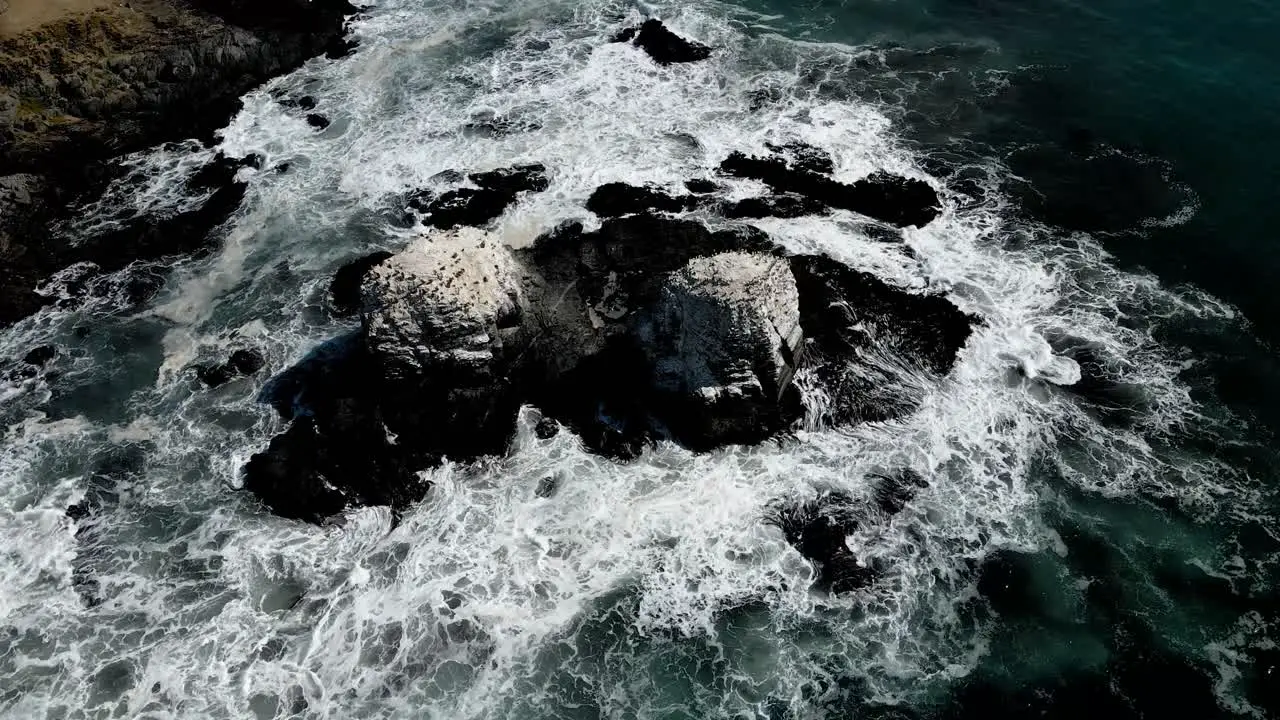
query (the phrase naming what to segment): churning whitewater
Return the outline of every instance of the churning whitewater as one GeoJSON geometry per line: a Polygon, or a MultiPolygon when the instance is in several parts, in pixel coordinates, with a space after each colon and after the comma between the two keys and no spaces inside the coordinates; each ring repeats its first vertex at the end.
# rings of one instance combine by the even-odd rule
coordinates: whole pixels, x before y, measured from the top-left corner
{"type": "MultiPolygon", "coordinates": [[[[951,167],[944,176],[897,133],[895,110],[858,95],[859,74],[885,72],[874,50],[789,39],[769,18],[710,1],[627,9],[613,2],[381,0],[352,23],[359,50],[342,60],[319,59],[249,95],[216,149],[174,145],[130,159],[131,176],[66,233],[98,233],[129,214],[164,216],[203,200],[183,193],[184,180],[218,149],[235,158],[258,152],[262,167],[239,170],[250,189],[213,256],[180,262],[151,306],[122,313],[111,292],[34,316],[0,336],[0,355],[17,357],[42,344],[65,348],[42,374],[2,380],[0,605],[9,652],[0,657],[0,702],[11,717],[649,718],[814,717],[844,696],[880,703],[925,703],[973,670],[986,650],[990,616],[976,595],[975,568],[995,550],[1059,551],[1060,541],[1041,521],[1037,467],[1105,495],[1154,494],[1214,511],[1225,498],[1242,508],[1251,500],[1226,469],[1152,441],[1193,418],[1197,406],[1176,380],[1185,359],[1158,346],[1135,314],[1231,319],[1232,310],[1203,295],[1162,290],[1152,277],[1116,272],[1090,237],[1064,237],[1014,217],[1000,194],[1005,171],[995,161],[951,167]],[[546,165],[550,189],[523,198],[497,221],[495,232],[517,248],[566,220],[598,223],[583,205],[594,188],[614,180],[677,189],[689,178],[710,177],[727,154],[797,140],[828,150],[844,183],[881,169],[930,182],[945,201],[939,219],[888,242],[850,212],[757,224],[790,251],[825,254],[907,290],[939,292],[979,321],[948,377],[908,376],[897,392],[921,402],[903,419],[831,430],[820,393],[807,393],[805,430],[786,440],[698,455],[664,443],[626,464],[589,454],[570,432],[540,440],[529,408],[506,457],[427,470],[428,497],[398,518],[385,508],[362,508],[320,527],[277,518],[240,487],[242,466],[286,424],[259,397],[266,380],[354,325],[322,309],[334,270],[374,250],[398,251],[425,228],[403,216],[405,196],[447,170],[477,171],[532,162],[546,165]],[[839,596],[814,591],[814,569],[766,519],[779,504],[833,491],[869,498],[873,477],[909,468],[929,484],[887,523],[865,526],[845,542],[881,574],[868,588],[839,596]],[[706,62],[662,67],[612,35],[642,19],[642,10],[715,50],[706,62]],[[209,390],[188,369],[248,346],[264,352],[268,371],[209,390]],[[1082,369],[1071,349],[1088,348],[1091,370],[1132,395],[1121,412],[1099,412],[1081,388],[1082,369]],[[331,123],[318,130],[288,100],[306,94],[331,123]],[[77,503],[94,511],[75,520],[65,511],[77,503]]],[[[733,199],[759,194],[755,180],[719,178],[733,199]]]]}

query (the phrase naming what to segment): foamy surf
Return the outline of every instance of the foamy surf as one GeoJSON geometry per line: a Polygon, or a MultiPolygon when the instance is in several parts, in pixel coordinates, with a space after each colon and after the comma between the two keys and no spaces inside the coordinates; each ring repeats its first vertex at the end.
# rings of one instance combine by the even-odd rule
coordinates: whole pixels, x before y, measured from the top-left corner
{"type": "MultiPolygon", "coordinates": [[[[52,400],[42,377],[0,392],[30,412],[49,401],[62,416],[13,418],[1,450],[3,526],[15,540],[0,559],[0,603],[9,632],[0,677],[19,692],[2,706],[16,717],[728,717],[817,716],[847,697],[892,704],[925,701],[974,670],[987,648],[990,617],[975,611],[975,567],[996,550],[1054,550],[1062,543],[1039,517],[1044,481],[1033,469],[1048,457],[1070,483],[1127,497],[1152,492],[1198,503],[1249,497],[1214,461],[1177,455],[1152,440],[1195,417],[1196,405],[1178,381],[1180,359],[1159,346],[1149,328],[1118,325],[1123,312],[1230,318],[1230,309],[1111,268],[1098,245],[1015,222],[1002,197],[998,163],[981,198],[966,196],[925,171],[884,107],[821,93],[805,74],[832,56],[856,59],[865,49],[792,41],[772,32],[742,32],[741,16],[709,1],[641,10],[718,49],[704,64],[662,68],[609,35],[641,15],[609,3],[441,4],[386,0],[353,26],[361,49],[341,61],[316,61],[252,94],[221,138],[224,153],[265,157],[215,256],[182,262],[150,309],[127,317],[81,309],[48,311],[3,335],[3,356],[49,341],[74,346],[52,400]],[[709,174],[729,152],[800,139],[831,152],[839,180],[853,181],[878,168],[928,180],[945,193],[942,217],[887,244],[851,213],[759,224],[789,250],[824,253],[905,289],[939,291],[982,320],[948,378],[905,377],[900,392],[920,398],[920,409],[901,420],[834,430],[821,423],[822,399],[808,396],[810,423],[793,441],[696,455],[666,444],[625,465],[591,455],[569,434],[537,440],[528,409],[507,457],[426,471],[433,490],[402,518],[368,507],[320,528],[273,518],[240,488],[239,469],[283,424],[257,397],[266,373],[209,392],[185,368],[251,340],[279,372],[346,327],[318,307],[333,269],[372,248],[399,248],[418,230],[399,224],[404,195],[446,169],[481,170],[534,161],[546,164],[552,186],[521,201],[496,226],[518,245],[567,219],[591,221],[582,204],[593,188],[611,180],[672,186],[709,174]],[[839,597],[812,592],[813,568],[764,519],[770,504],[830,490],[867,498],[872,475],[910,468],[930,482],[901,514],[849,536],[846,544],[883,571],[871,588],[839,597]],[[1063,333],[1091,342],[1118,381],[1142,386],[1147,404],[1135,423],[1109,425],[1070,395],[1082,368],[1053,345],[1063,333]],[[280,100],[306,94],[334,123],[318,132],[280,100]],[[102,512],[79,523],[64,517],[87,477],[102,512]],[[118,446],[130,449],[127,464],[104,455],[118,446]],[[76,584],[77,562],[94,585],[76,584]]],[[[196,200],[173,191],[212,150],[170,147],[129,161],[144,190],[111,199],[143,213],[172,211],[196,200]]],[[[753,181],[724,179],[731,197],[759,191],[753,181]]]]}

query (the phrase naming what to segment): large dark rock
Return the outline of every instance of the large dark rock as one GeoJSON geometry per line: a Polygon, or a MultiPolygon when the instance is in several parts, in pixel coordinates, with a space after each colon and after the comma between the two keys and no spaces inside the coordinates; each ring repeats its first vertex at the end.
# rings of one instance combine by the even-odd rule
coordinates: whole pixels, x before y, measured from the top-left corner
{"type": "Polygon", "coordinates": [[[859,272],[825,256],[796,256],[790,260],[800,294],[802,326],[806,340],[806,367],[829,392],[826,421],[832,424],[886,420],[908,413],[916,407],[926,388],[920,385],[920,378],[948,374],[960,349],[964,346],[977,319],[961,311],[943,296],[913,293],[891,286],[870,273],[859,272]]]}
{"type": "MultiPolygon", "coordinates": [[[[577,223],[560,226],[521,250],[511,250],[493,233],[465,227],[419,238],[404,251],[365,269],[361,293],[362,330],[341,353],[330,352],[272,381],[265,397],[295,423],[248,466],[246,486],[283,514],[314,520],[352,504],[385,503],[399,508],[426,492],[415,473],[446,457],[463,461],[502,452],[514,433],[518,407],[531,403],[557,424],[570,428],[591,450],[620,460],[631,459],[662,438],[701,452],[730,443],[758,443],[792,428],[803,412],[792,378],[804,371],[834,398],[831,422],[849,422],[901,413],[899,377],[881,374],[876,354],[893,355],[891,367],[945,373],[969,333],[969,319],[940,297],[913,295],[823,257],[788,257],[759,229],[740,225],[714,231],[700,222],[647,212],[607,218],[591,233],[577,223]]],[[[879,479],[875,498],[860,505],[862,515],[875,518],[901,510],[921,484],[905,473],[879,479]]],[[[820,557],[834,589],[865,582],[868,572],[833,544],[820,557]]],[[[481,178],[488,186],[514,190],[510,177],[481,178]]]]}
{"type": "Polygon", "coordinates": [[[414,472],[429,465],[433,458],[412,456],[416,446],[394,444],[384,425],[379,403],[381,380],[360,336],[342,337],[319,346],[295,366],[270,379],[259,398],[292,422],[287,431],[276,437],[264,451],[254,455],[245,468],[245,486],[280,516],[319,522],[351,505],[388,505],[400,507],[421,497],[426,488],[414,472]]]}
{"type": "Polygon", "coordinates": [[[631,42],[642,49],[658,63],[664,65],[700,61],[710,57],[711,48],[701,44],[684,39],[672,32],[659,20],[650,18],[638,28],[630,28],[621,32],[613,38],[613,42],[631,42]]]}
{"type": "Polygon", "coordinates": [[[779,192],[802,195],[834,208],[850,210],[899,227],[927,225],[941,213],[941,203],[935,190],[925,181],[897,176],[878,171],[852,184],[845,184],[811,170],[814,160],[790,161],[783,157],[753,157],[735,151],[721,163],[721,170],[729,175],[760,180],[779,192]]]}
{"type": "Polygon", "coordinates": [[[344,17],[356,13],[358,9],[347,0],[191,0],[192,4],[239,26],[257,30],[273,30],[295,32],[321,32],[332,27],[335,22],[340,24],[344,17]]]}
{"type": "Polygon", "coordinates": [[[730,252],[694,258],[664,279],[656,300],[633,321],[635,333],[652,369],[646,392],[653,392],[651,403],[676,440],[695,450],[708,450],[727,444],[756,444],[778,433],[801,416],[800,398],[791,384],[802,339],[798,293],[787,259],[764,253],[730,252]]]}

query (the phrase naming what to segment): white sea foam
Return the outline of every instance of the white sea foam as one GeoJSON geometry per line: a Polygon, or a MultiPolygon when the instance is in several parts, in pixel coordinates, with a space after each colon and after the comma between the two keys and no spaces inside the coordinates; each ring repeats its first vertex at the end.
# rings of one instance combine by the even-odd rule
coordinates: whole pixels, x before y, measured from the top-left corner
{"type": "MultiPolygon", "coordinates": [[[[224,132],[223,149],[235,156],[257,151],[285,172],[248,173],[248,198],[214,257],[182,263],[151,312],[112,321],[107,333],[145,332],[152,347],[109,397],[122,408],[110,422],[29,420],[9,430],[0,460],[7,553],[0,557],[0,616],[12,631],[0,677],[21,694],[1,707],[17,716],[111,717],[658,717],[680,708],[697,717],[761,717],[771,702],[806,712],[822,699],[817,684],[858,677],[873,699],[906,702],[971,671],[985,647],[984,630],[966,609],[973,597],[971,566],[994,549],[1056,547],[1038,520],[1033,464],[1064,438],[1093,449],[1059,461],[1068,480],[1118,493],[1146,491],[1202,496],[1235,491],[1206,462],[1152,447],[1145,437],[1184,422],[1196,406],[1177,382],[1179,366],[1145,331],[1116,324],[1124,304],[1145,304],[1148,313],[1227,315],[1206,298],[1161,290],[1152,278],[1115,272],[1091,240],[1010,242],[1037,229],[1008,227],[996,186],[982,203],[949,194],[940,220],[904,234],[909,251],[867,237],[852,214],[760,224],[793,251],[826,253],[908,290],[941,292],[982,320],[947,379],[905,374],[903,391],[920,396],[920,410],[898,421],[834,430],[814,421],[794,442],[696,455],[665,445],[626,465],[591,456],[568,433],[538,441],[527,410],[510,456],[472,467],[449,464],[429,472],[430,497],[397,520],[381,508],[359,510],[324,528],[273,518],[239,488],[239,466],[283,425],[256,397],[262,379],[241,379],[215,392],[199,389],[185,369],[254,337],[276,372],[347,328],[315,311],[315,299],[338,263],[372,247],[403,246],[407,233],[391,226],[406,193],[445,169],[481,170],[524,162],[546,163],[552,186],[522,199],[497,226],[524,241],[564,219],[587,220],[582,202],[601,182],[621,181],[669,186],[709,174],[730,151],[760,152],[765,141],[802,140],[832,151],[837,177],[851,181],[881,167],[930,181],[879,108],[817,93],[800,80],[806,60],[862,50],[742,35],[720,5],[699,2],[653,8],[676,30],[718,48],[706,63],[659,67],[632,46],[605,42],[623,24],[609,4],[382,1],[354,29],[362,47],[341,62],[318,61],[247,96],[244,110],[224,132]],[[860,528],[849,547],[886,570],[871,589],[841,598],[811,594],[812,568],[762,520],[769,503],[834,488],[862,498],[871,492],[867,474],[913,468],[931,484],[892,522],[860,528]],[[1151,408],[1137,427],[1107,427],[1065,393],[1082,377],[1079,365],[1050,346],[1056,332],[1092,342],[1120,380],[1144,386],[1151,408]],[[144,448],[138,481],[115,481],[113,504],[87,534],[60,514],[92,469],[87,450],[110,443],[144,448]],[[276,98],[310,93],[334,125],[319,133],[276,98]],[[74,589],[73,563],[91,567],[101,604],[85,608],[74,589]],[[483,137],[467,124],[496,115],[525,128],[483,137]],[[780,89],[783,100],[753,109],[752,92],[780,89]],[[544,478],[557,479],[552,498],[535,493],[544,478]]],[[[162,151],[132,162],[148,183],[136,199],[139,213],[180,207],[190,199],[167,195],[211,150],[162,151]]],[[[47,313],[18,326],[4,341],[14,351],[43,339],[71,340],[76,313],[47,313]]],[[[90,333],[95,358],[122,352],[90,333]]],[[[726,180],[735,196],[760,191],[750,181],[726,180]]],[[[106,383],[88,365],[72,381],[106,383]]]]}

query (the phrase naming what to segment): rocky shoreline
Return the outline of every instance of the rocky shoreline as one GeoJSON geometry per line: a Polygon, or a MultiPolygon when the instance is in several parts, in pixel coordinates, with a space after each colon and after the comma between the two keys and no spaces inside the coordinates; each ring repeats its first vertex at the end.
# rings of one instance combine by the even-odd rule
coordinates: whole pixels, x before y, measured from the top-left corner
{"type": "MultiPolygon", "coordinates": [[[[291,71],[318,54],[339,55],[349,51],[343,26],[356,8],[344,0],[136,0],[126,4],[111,3],[63,16],[11,36],[0,35],[0,326],[19,320],[51,302],[35,289],[53,273],[75,263],[93,263],[105,273],[136,260],[189,252],[203,243],[203,234],[240,204],[233,189],[197,216],[179,220],[182,232],[159,233],[144,227],[129,227],[88,245],[73,247],[52,228],[75,203],[100,193],[113,176],[112,159],[166,142],[195,138],[206,141],[239,110],[240,96],[272,77],[291,71]],[[166,241],[162,234],[183,239],[166,241]]],[[[204,175],[203,182],[220,188],[233,185],[234,168],[225,162],[204,175]]]]}

